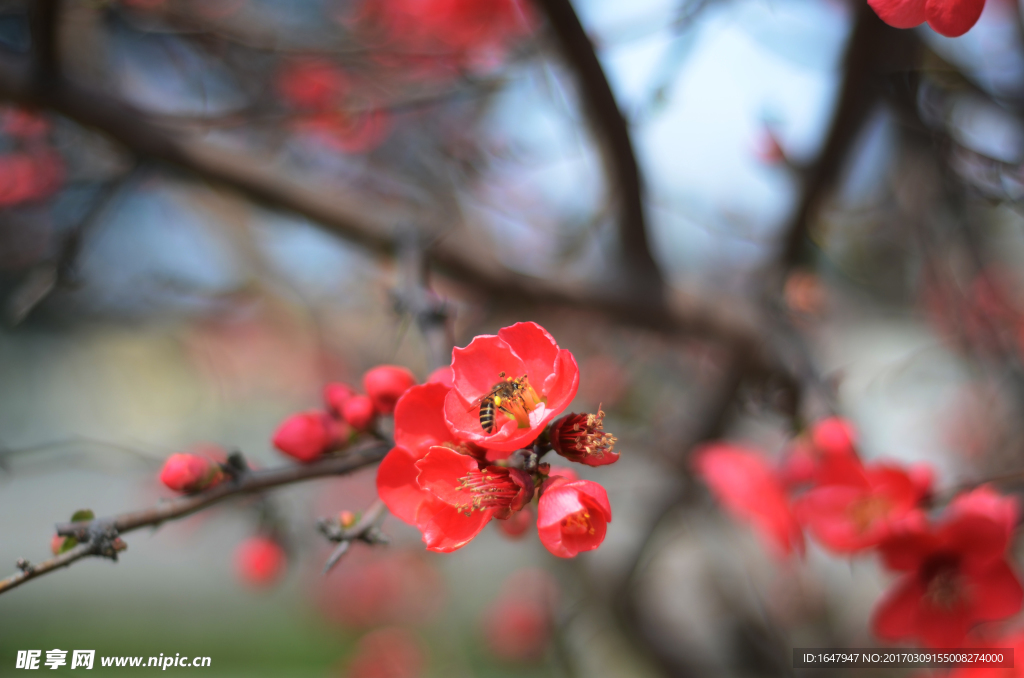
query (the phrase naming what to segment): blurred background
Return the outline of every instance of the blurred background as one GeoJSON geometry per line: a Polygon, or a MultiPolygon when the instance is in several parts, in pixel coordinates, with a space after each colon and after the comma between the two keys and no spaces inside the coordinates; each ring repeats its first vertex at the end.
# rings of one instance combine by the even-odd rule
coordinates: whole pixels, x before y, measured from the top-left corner
{"type": "MultiPolygon", "coordinates": [[[[989,0],[978,25],[961,39],[887,27],[859,0],[180,0],[1,0],[0,5],[0,466],[0,564],[46,559],[55,523],[86,507],[103,516],[151,505],[170,494],[156,479],[165,457],[204,442],[239,450],[261,468],[288,463],[269,444],[274,428],[291,412],[318,406],[327,380],[358,382],[366,369],[382,362],[406,365],[423,380],[449,348],[521,320],[537,321],[576,356],[582,373],[574,411],[604,410],[622,456],[616,465],[583,473],[607,486],[615,515],[603,547],[567,562],[549,555],[531,530],[516,542],[491,529],[454,555],[426,553],[415,529],[388,518],[389,548],[356,547],[328,577],[320,573],[330,547],[314,530],[315,517],[362,510],[375,499],[374,470],[304,483],[129,535],[119,564],[92,558],[4,594],[0,602],[0,658],[6,675],[21,649],[95,649],[98,655],[210,655],[204,676],[790,676],[792,646],[870,645],[869,610],[890,579],[872,558],[844,561],[812,547],[805,560],[774,560],[746,527],[731,522],[692,479],[688,454],[701,441],[724,436],[780,453],[806,422],[834,408],[859,426],[863,456],[932,463],[939,488],[1024,468],[1020,439],[1024,408],[1024,211],[1024,28],[1013,0],[989,0]],[[251,589],[236,573],[235,548],[270,523],[289,552],[287,574],[272,588],[251,589]],[[440,347],[421,331],[422,310],[406,292],[425,283],[442,310],[450,345],[440,347]]],[[[147,672],[95,667],[98,675],[147,672]]]]}

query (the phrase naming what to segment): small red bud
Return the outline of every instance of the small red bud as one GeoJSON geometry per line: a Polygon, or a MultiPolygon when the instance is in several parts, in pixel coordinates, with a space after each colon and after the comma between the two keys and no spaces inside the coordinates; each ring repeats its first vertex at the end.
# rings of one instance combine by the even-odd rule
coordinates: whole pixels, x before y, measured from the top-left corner
{"type": "Polygon", "coordinates": [[[812,444],[823,454],[833,456],[856,456],[856,449],[857,435],[854,426],[847,420],[841,417],[833,416],[824,419],[816,423],[812,428],[811,435],[812,444]]]}
{"type": "Polygon", "coordinates": [[[286,564],[286,556],[284,551],[276,541],[267,537],[259,536],[250,538],[241,543],[235,552],[235,564],[237,573],[244,583],[256,587],[265,587],[271,585],[283,574],[286,564]]]}
{"type": "Polygon", "coordinates": [[[174,491],[188,493],[200,491],[214,485],[222,479],[223,475],[219,466],[211,460],[200,455],[178,453],[173,455],[166,460],[160,474],[160,479],[163,484],[174,491]]]}
{"type": "Polygon", "coordinates": [[[273,445],[283,453],[303,462],[310,462],[324,453],[331,445],[333,441],[332,420],[322,412],[314,410],[293,415],[280,424],[273,437],[273,445]]]}
{"type": "Polygon", "coordinates": [[[453,373],[450,366],[443,366],[431,372],[427,379],[427,383],[439,383],[450,388],[453,386],[453,373]]]}
{"type": "Polygon", "coordinates": [[[58,555],[63,547],[63,545],[66,537],[59,535],[54,534],[52,538],[50,546],[53,555],[58,555]]]}
{"type": "Polygon", "coordinates": [[[343,408],[343,414],[345,421],[358,431],[365,431],[370,429],[373,425],[377,413],[373,401],[367,396],[361,395],[357,395],[350,398],[345,404],[343,408]]]}
{"type": "Polygon", "coordinates": [[[389,414],[393,412],[397,401],[407,390],[416,384],[415,376],[406,368],[392,365],[381,365],[370,370],[364,375],[363,382],[364,388],[378,413],[389,414]]]}
{"type": "Polygon", "coordinates": [[[495,523],[503,535],[511,539],[519,539],[527,532],[535,520],[532,508],[528,505],[522,509],[513,513],[510,517],[504,520],[497,520],[495,523]]]}
{"type": "Polygon", "coordinates": [[[323,392],[324,400],[329,410],[338,416],[342,416],[343,407],[346,401],[358,393],[352,387],[347,384],[339,382],[331,382],[326,385],[323,392]]]}

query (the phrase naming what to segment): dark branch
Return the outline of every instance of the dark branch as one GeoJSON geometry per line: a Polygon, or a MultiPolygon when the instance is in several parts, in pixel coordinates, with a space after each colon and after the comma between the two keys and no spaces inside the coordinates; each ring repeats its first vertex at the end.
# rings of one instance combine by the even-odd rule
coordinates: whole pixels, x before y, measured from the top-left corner
{"type": "Polygon", "coordinates": [[[31,32],[32,76],[37,87],[44,88],[59,76],[58,32],[59,26],[60,0],[35,0],[29,4],[30,28],[31,32]]]}
{"type": "Polygon", "coordinates": [[[535,0],[548,19],[565,57],[575,74],[582,94],[585,112],[591,119],[606,147],[609,174],[616,180],[622,201],[620,223],[620,241],[622,260],[627,278],[624,282],[634,294],[660,296],[664,290],[663,280],[650,251],[643,201],[643,184],[626,121],[623,116],[591,42],[580,22],[569,0],[535,0]]]}
{"type": "MultiPolygon", "coordinates": [[[[412,222],[411,216],[390,205],[366,203],[326,189],[320,190],[267,169],[266,160],[174,136],[152,122],[147,113],[110,99],[109,95],[63,80],[42,92],[32,89],[27,65],[8,58],[0,62],[0,97],[51,109],[116,140],[141,157],[159,160],[242,194],[261,205],[298,214],[347,239],[378,253],[393,255],[397,248],[391,224],[412,222]]],[[[575,310],[597,312],[624,323],[665,332],[684,333],[738,346],[750,357],[751,364],[768,371],[778,368],[765,352],[761,339],[759,312],[740,299],[677,295],[673,298],[642,294],[632,298],[583,287],[574,287],[516,274],[495,263],[490,254],[473,249],[463,238],[442,238],[429,249],[430,260],[446,275],[490,297],[508,309],[516,306],[569,307],[575,310]]],[[[439,231],[437,224],[424,224],[439,231]]]]}

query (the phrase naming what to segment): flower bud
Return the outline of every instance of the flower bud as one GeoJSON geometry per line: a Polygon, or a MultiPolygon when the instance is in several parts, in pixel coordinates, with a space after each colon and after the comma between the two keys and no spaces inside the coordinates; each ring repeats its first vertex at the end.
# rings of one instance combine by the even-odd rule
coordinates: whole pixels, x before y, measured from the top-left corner
{"type": "Polygon", "coordinates": [[[342,413],[346,422],[358,431],[364,431],[368,430],[373,426],[377,412],[372,401],[368,396],[360,395],[355,395],[347,400],[343,407],[342,413]]]}
{"type": "Polygon", "coordinates": [[[570,460],[592,466],[607,465],[619,460],[619,454],[613,451],[616,438],[603,430],[604,412],[599,409],[598,414],[570,414],[556,421],[549,430],[549,436],[554,450],[562,456],[570,460]]]}
{"type": "Polygon", "coordinates": [[[236,571],[243,582],[254,587],[266,587],[276,582],[283,573],[286,565],[286,554],[280,545],[271,538],[263,536],[256,536],[248,539],[241,543],[235,552],[235,561],[236,571]]]}
{"type": "Polygon", "coordinates": [[[51,540],[50,548],[53,555],[59,555],[63,546],[65,542],[66,537],[60,535],[54,534],[51,540]]]}
{"type": "Polygon", "coordinates": [[[312,461],[327,451],[336,440],[337,433],[331,419],[322,412],[316,410],[292,415],[280,424],[273,437],[273,445],[283,453],[303,462],[312,461]]]}
{"type": "Polygon", "coordinates": [[[498,519],[495,523],[502,534],[506,537],[512,539],[520,539],[529,529],[534,521],[534,515],[531,508],[528,504],[520,510],[513,513],[505,520],[498,519]]]}
{"type": "Polygon", "coordinates": [[[160,473],[160,480],[167,487],[177,492],[189,493],[201,491],[218,483],[224,477],[218,464],[207,458],[199,455],[178,453],[170,456],[166,461],[160,473]]]}
{"type": "Polygon", "coordinates": [[[339,523],[343,529],[348,529],[354,526],[357,521],[357,517],[353,512],[346,510],[342,510],[339,514],[339,523]]]}
{"type": "Polygon", "coordinates": [[[345,402],[349,399],[357,394],[356,390],[347,384],[339,382],[331,382],[324,387],[323,396],[328,409],[338,416],[341,416],[345,402]]]}
{"type": "Polygon", "coordinates": [[[416,384],[416,380],[413,374],[407,369],[399,366],[389,365],[381,365],[370,370],[364,375],[363,382],[364,388],[378,413],[389,414],[393,412],[397,401],[407,390],[416,384]]]}
{"type": "Polygon", "coordinates": [[[840,417],[832,416],[824,419],[816,423],[811,430],[811,440],[813,445],[822,455],[841,457],[856,456],[856,445],[857,437],[855,427],[847,420],[840,417]]]}
{"type": "Polygon", "coordinates": [[[446,365],[438,368],[432,372],[427,378],[426,383],[439,383],[451,389],[453,385],[453,375],[452,368],[446,365]]]}

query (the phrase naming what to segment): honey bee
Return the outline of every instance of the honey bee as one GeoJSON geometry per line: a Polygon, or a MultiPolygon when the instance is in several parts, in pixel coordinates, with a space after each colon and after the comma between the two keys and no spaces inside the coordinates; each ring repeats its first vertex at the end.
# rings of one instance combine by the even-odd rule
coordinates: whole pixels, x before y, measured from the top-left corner
{"type": "Polygon", "coordinates": [[[479,406],[479,421],[484,431],[489,434],[494,432],[496,411],[500,411],[518,420],[534,406],[533,390],[528,383],[527,375],[518,378],[506,377],[503,371],[498,375],[502,380],[495,384],[488,393],[469,409],[479,406]]]}

